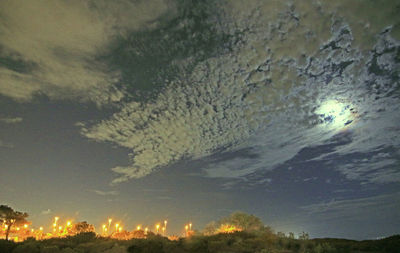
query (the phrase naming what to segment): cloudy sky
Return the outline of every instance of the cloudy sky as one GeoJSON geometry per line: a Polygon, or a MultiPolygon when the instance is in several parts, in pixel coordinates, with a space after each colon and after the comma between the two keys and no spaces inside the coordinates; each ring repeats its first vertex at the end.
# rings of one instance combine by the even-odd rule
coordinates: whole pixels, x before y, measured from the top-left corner
{"type": "Polygon", "coordinates": [[[277,231],[309,232],[312,237],[374,238],[400,233],[400,30],[399,2],[394,0],[368,1],[345,0],[329,1],[274,0],[194,1],[185,0],[117,1],[7,1],[0,2],[0,202],[29,213],[34,225],[50,225],[53,215],[87,221],[98,226],[109,217],[119,220],[130,230],[138,224],[152,224],[168,218],[172,233],[179,234],[185,222],[192,221],[197,229],[236,210],[241,210],[258,216],[277,231]]]}

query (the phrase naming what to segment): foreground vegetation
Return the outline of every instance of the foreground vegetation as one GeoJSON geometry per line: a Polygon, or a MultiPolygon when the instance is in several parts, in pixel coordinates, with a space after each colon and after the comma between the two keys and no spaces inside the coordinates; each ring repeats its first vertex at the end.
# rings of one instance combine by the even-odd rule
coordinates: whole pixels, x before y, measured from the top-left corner
{"type": "Polygon", "coordinates": [[[2,224],[0,235],[7,239],[10,234],[23,238],[23,242],[15,242],[11,240],[0,240],[0,253],[121,253],[125,252],[132,253],[337,253],[400,253],[400,235],[394,236],[379,240],[358,241],[341,239],[310,239],[307,233],[303,232],[295,239],[294,233],[285,234],[281,232],[274,233],[270,227],[264,225],[258,217],[241,212],[235,212],[228,216],[212,222],[207,225],[202,232],[192,231],[191,226],[186,226],[185,238],[171,237],[167,238],[149,231],[144,231],[139,228],[133,231],[119,230],[112,233],[105,237],[96,234],[94,226],[86,222],[70,223],[68,227],[64,228],[64,232],[42,236],[42,229],[38,233],[29,233],[29,229],[18,229],[18,226],[30,224],[27,220],[28,214],[16,211],[6,205],[0,205],[0,220],[2,224]]]}
{"type": "Polygon", "coordinates": [[[21,253],[94,253],[102,252],[107,253],[120,253],[124,252],[137,253],[238,253],[294,253],[299,252],[320,253],[373,252],[393,253],[400,252],[400,235],[378,240],[358,241],[338,239],[317,239],[303,240],[299,239],[283,238],[271,233],[261,232],[261,233],[241,231],[227,234],[223,233],[209,236],[195,235],[188,238],[183,238],[173,241],[167,239],[167,238],[155,235],[145,239],[118,240],[114,239],[96,236],[96,234],[91,232],[83,233],[77,235],[64,238],[55,238],[39,241],[32,238],[19,243],[4,240],[0,240],[0,252],[21,253]]]}

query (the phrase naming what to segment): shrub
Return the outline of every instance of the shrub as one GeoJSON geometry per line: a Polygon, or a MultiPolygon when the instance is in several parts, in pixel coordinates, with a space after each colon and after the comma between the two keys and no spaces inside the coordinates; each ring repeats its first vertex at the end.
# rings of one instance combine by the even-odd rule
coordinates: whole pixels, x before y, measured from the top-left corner
{"type": "Polygon", "coordinates": [[[48,246],[46,247],[42,247],[40,252],[43,253],[61,253],[61,250],[56,246],[48,246]]]}
{"type": "Polygon", "coordinates": [[[0,252],[10,252],[16,247],[16,243],[15,242],[6,240],[0,239],[0,252]]]}
{"type": "Polygon", "coordinates": [[[40,249],[38,245],[35,243],[28,243],[26,244],[21,244],[16,247],[12,252],[15,253],[40,253],[40,249]]]}

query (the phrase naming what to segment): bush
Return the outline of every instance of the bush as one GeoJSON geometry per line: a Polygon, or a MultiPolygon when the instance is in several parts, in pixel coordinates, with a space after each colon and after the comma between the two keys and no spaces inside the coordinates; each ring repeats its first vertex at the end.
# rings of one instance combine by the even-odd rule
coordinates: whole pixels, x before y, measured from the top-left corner
{"type": "Polygon", "coordinates": [[[10,252],[16,247],[16,243],[15,242],[6,240],[0,239],[0,252],[10,252]]]}
{"type": "Polygon", "coordinates": [[[70,241],[75,244],[80,244],[90,242],[95,240],[96,238],[96,234],[93,232],[82,232],[84,233],[80,233],[74,236],[70,236],[65,239],[70,241]]]}
{"type": "Polygon", "coordinates": [[[138,239],[140,240],[136,240],[134,245],[132,245],[128,248],[128,252],[133,253],[163,253],[165,252],[163,248],[163,243],[161,240],[147,239],[138,239]]]}
{"type": "Polygon", "coordinates": [[[61,253],[61,250],[56,246],[48,246],[46,247],[42,247],[41,252],[42,253],[61,253]]]}
{"type": "Polygon", "coordinates": [[[40,253],[40,249],[38,245],[35,243],[27,243],[25,244],[21,244],[16,247],[12,252],[15,253],[40,253]]]}

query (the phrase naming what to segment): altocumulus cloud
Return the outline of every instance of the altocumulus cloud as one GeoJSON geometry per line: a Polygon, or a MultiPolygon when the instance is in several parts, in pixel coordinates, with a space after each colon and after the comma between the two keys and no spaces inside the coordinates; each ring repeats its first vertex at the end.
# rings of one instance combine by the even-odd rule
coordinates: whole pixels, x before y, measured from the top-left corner
{"type": "MultiPolygon", "coordinates": [[[[398,36],[398,30],[386,27],[396,21],[396,17],[387,15],[363,28],[345,8],[373,8],[364,3],[348,6],[345,0],[334,4],[296,1],[291,5],[282,4],[278,1],[270,3],[231,1],[222,16],[226,18],[223,29],[233,34],[239,31],[242,35],[231,51],[223,55],[200,62],[195,69],[179,81],[168,83],[167,88],[154,101],[141,103],[133,102],[125,104],[120,112],[116,113],[109,119],[88,127],[82,127],[82,133],[87,137],[95,140],[112,142],[132,150],[131,165],[114,167],[113,171],[120,175],[112,182],[116,183],[147,175],[158,168],[184,158],[196,159],[206,157],[214,153],[238,150],[247,148],[255,154],[245,159],[235,158],[214,162],[204,168],[209,177],[245,177],[261,170],[270,170],[296,155],[302,148],[330,143],[336,136],[347,133],[352,141],[335,146],[334,150],[315,159],[327,159],[334,154],[338,156],[347,154],[379,152],[383,148],[400,148],[399,131],[396,122],[400,122],[399,107],[397,93],[399,64],[395,57],[399,49],[399,42],[391,36],[398,36]],[[340,112],[320,112],[325,104],[337,104],[340,112]],[[338,120],[342,115],[348,115],[346,120],[338,120]]],[[[363,166],[355,177],[351,169],[336,168],[350,179],[361,180],[372,178],[370,173],[386,173],[386,167],[397,160],[379,155],[369,167],[363,166]]],[[[367,16],[360,15],[359,19],[366,20],[367,16]]],[[[377,182],[386,182],[382,176],[377,182]]],[[[393,2],[386,11],[393,7],[393,2]]]]}
{"type": "Polygon", "coordinates": [[[64,1],[60,0],[52,1],[30,1],[26,2],[5,0],[0,2],[0,14],[2,18],[0,24],[0,56],[2,60],[0,64],[0,94],[11,97],[19,101],[29,101],[36,94],[43,94],[54,99],[78,99],[84,101],[90,101],[100,104],[118,101],[124,96],[123,90],[115,88],[120,76],[119,71],[110,71],[107,65],[97,60],[98,56],[107,52],[108,45],[118,36],[122,36],[127,32],[148,27],[149,22],[153,20],[165,12],[168,8],[167,4],[162,0],[131,2],[133,1],[64,1]]]}

